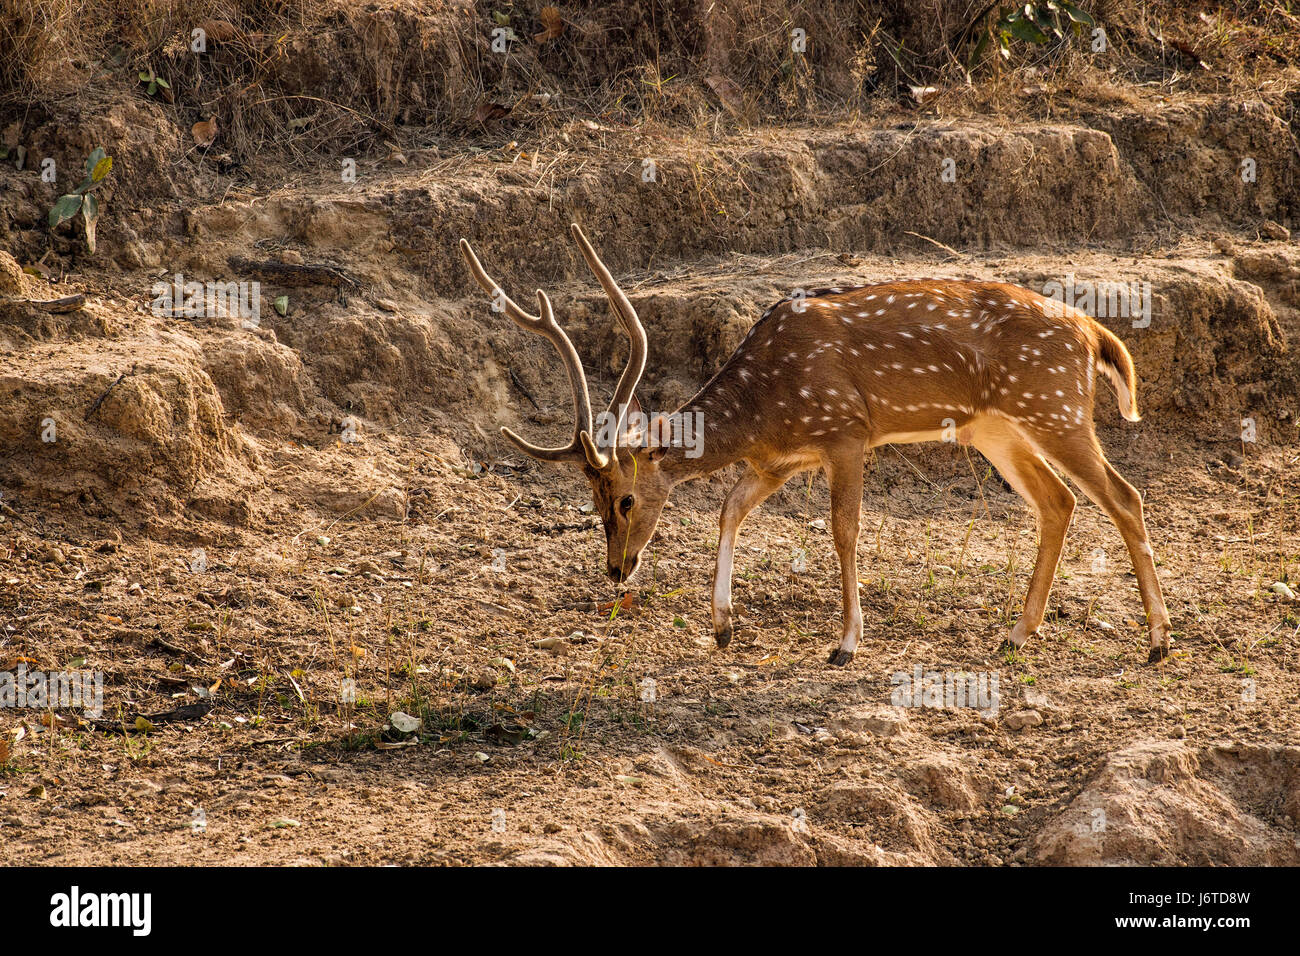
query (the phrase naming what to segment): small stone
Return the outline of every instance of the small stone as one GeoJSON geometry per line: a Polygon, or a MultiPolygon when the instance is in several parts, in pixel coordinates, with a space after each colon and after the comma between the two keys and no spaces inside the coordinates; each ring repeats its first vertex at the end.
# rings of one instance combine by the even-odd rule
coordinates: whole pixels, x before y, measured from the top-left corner
{"type": "Polygon", "coordinates": [[[1015,731],[1019,731],[1027,727],[1037,726],[1043,724],[1043,719],[1040,713],[1034,710],[1024,710],[1007,715],[1003,722],[1008,729],[1015,731]]]}
{"type": "Polygon", "coordinates": [[[1289,241],[1291,234],[1289,230],[1274,221],[1268,220],[1261,224],[1260,229],[1261,234],[1270,239],[1282,241],[1289,241]]]}

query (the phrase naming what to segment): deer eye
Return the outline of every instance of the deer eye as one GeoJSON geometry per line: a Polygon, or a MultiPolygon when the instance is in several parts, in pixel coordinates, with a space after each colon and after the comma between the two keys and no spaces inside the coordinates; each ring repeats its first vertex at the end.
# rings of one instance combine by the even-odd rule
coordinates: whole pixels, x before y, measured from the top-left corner
{"type": "Polygon", "coordinates": [[[629,512],[633,506],[635,502],[634,496],[628,495],[622,498],[620,502],[620,511],[625,514],[629,512]]]}

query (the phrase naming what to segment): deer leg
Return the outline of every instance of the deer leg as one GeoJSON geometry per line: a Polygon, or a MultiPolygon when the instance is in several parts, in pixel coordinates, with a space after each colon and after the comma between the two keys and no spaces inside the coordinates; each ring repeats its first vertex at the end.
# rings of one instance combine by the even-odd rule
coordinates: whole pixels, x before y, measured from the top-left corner
{"type": "Polygon", "coordinates": [[[716,644],[720,648],[725,648],[732,638],[732,610],[731,589],[735,542],[740,525],[751,511],[783,485],[789,476],[765,473],[750,465],[725,499],[720,517],[720,533],[712,596],[712,619],[716,644]]]}
{"type": "Polygon", "coordinates": [[[1052,585],[1076,501],[1075,497],[1063,481],[1024,439],[1006,429],[976,438],[975,445],[994,465],[1006,481],[1035,509],[1038,526],[1038,550],[1021,617],[999,650],[1019,649],[1036,633],[1044,618],[1052,585]]]}
{"type": "Polygon", "coordinates": [[[1170,620],[1155,567],[1154,554],[1146,530],[1141,496],[1107,461],[1094,435],[1089,435],[1086,442],[1058,443],[1045,448],[1048,454],[1110,518],[1122,535],[1136,573],[1149,629],[1149,654],[1147,663],[1157,663],[1169,655],[1170,620]]]}
{"type": "Polygon", "coordinates": [[[860,521],[863,485],[863,450],[860,445],[832,457],[827,467],[831,496],[833,538],[840,565],[843,603],[843,630],[840,645],[830,656],[828,663],[833,666],[845,666],[852,660],[862,631],[862,617],[858,587],[856,552],[860,521]]]}

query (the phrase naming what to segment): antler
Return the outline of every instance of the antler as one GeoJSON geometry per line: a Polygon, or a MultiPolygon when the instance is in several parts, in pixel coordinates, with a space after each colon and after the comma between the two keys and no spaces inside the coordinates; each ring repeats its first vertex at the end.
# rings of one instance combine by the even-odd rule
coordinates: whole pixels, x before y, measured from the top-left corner
{"type": "Polygon", "coordinates": [[[613,433],[614,439],[607,450],[611,459],[616,458],[616,445],[626,426],[627,406],[645,370],[648,348],[646,332],[630,302],[596,253],[579,226],[575,222],[570,229],[589,267],[598,279],[611,303],[620,322],[630,341],[630,352],[627,364],[620,378],[607,412],[617,415],[617,423],[613,433]]]}
{"type": "Polygon", "coordinates": [[[540,335],[552,343],[560,355],[570,384],[575,412],[574,436],[567,446],[546,448],[531,444],[506,427],[501,428],[501,433],[531,457],[548,461],[591,461],[592,466],[601,467],[604,460],[591,460],[594,449],[590,436],[593,424],[589,392],[579,356],[571,341],[555,320],[551,304],[544,291],[536,290],[541,315],[531,315],[518,306],[486,273],[468,241],[462,238],[460,242],[461,251],[478,284],[494,298],[499,296],[506,313],[520,327],[540,335]]]}

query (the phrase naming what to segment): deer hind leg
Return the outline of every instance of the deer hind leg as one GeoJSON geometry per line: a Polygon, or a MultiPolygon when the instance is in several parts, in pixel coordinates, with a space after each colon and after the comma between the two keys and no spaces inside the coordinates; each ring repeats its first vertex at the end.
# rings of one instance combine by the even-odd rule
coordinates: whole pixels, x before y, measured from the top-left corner
{"type": "Polygon", "coordinates": [[[831,494],[832,524],[833,537],[840,564],[843,604],[843,627],[841,644],[830,655],[829,664],[833,666],[845,666],[853,659],[862,630],[862,617],[859,594],[856,556],[863,488],[863,447],[855,446],[835,455],[828,461],[827,468],[831,494]]]}
{"type": "Polygon", "coordinates": [[[1052,585],[1076,501],[1068,487],[1031,445],[1009,428],[995,428],[975,438],[976,447],[994,464],[1005,480],[1035,509],[1038,526],[1038,552],[1024,603],[1023,613],[1000,650],[1019,649],[1036,633],[1044,618],[1052,585]]]}
{"type": "Polygon", "coordinates": [[[1150,638],[1148,663],[1156,663],[1169,655],[1170,620],[1155,567],[1154,554],[1147,533],[1141,496],[1107,461],[1094,434],[1088,433],[1071,442],[1057,442],[1044,446],[1045,451],[1110,518],[1122,535],[1135,570],[1148,624],[1150,638]]]}
{"type": "Polygon", "coordinates": [[[712,619],[716,644],[720,648],[726,648],[732,637],[732,609],[731,590],[735,543],[739,527],[749,513],[784,484],[791,475],[765,473],[750,465],[726,497],[720,516],[720,533],[712,596],[712,619]]]}

